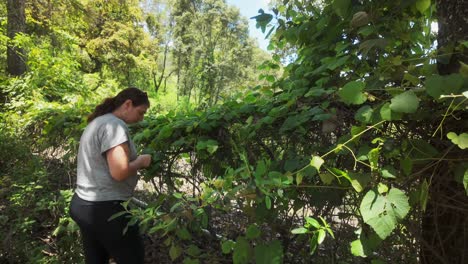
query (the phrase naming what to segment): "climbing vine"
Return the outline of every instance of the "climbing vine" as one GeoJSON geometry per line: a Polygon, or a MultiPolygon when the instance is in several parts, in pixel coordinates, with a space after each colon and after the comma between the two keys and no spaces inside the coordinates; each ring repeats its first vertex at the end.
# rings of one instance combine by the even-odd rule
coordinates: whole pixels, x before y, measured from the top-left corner
{"type": "MultiPolygon", "coordinates": [[[[369,258],[375,263],[417,261],[418,243],[422,243],[420,224],[431,195],[429,191],[434,177],[448,177],[465,193],[468,179],[466,152],[467,137],[466,110],[468,100],[466,66],[459,72],[443,76],[438,74],[435,62],[451,53],[441,54],[435,51],[435,34],[430,30],[436,6],[429,1],[360,1],[336,0],[317,2],[282,1],[270,14],[261,10],[256,18],[258,26],[272,35],[271,49],[279,51],[288,45],[297,51],[281,78],[268,78],[270,85],[255,88],[251,92],[204,111],[188,113],[175,113],[149,119],[140,128],[136,140],[146,152],[153,154],[155,163],[145,176],[150,181],[158,180],[166,185],[158,191],[174,200],[167,210],[158,202],[158,213],[139,217],[149,228],[164,229],[171,249],[177,248],[171,256],[174,260],[184,255],[192,260],[186,248],[179,243],[186,235],[179,234],[180,227],[194,233],[205,229],[211,232],[209,219],[216,213],[240,212],[247,220],[248,229],[218,237],[223,254],[232,254],[233,263],[275,263],[300,261],[312,254],[319,261],[343,260],[348,261],[356,257],[369,258]],[[338,253],[328,257],[319,251],[321,247],[334,247],[338,253]],[[181,196],[180,189],[188,184],[192,192],[181,196]],[[404,248],[401,254],[389,254],[389,248],[404,248]]],[[[453,48],[452,52],[465,52],[468,46],[466,41],[453,48]]],[[[281,56],[275,55],[269,65],[276,68],[281,62],[281,56]]]]}

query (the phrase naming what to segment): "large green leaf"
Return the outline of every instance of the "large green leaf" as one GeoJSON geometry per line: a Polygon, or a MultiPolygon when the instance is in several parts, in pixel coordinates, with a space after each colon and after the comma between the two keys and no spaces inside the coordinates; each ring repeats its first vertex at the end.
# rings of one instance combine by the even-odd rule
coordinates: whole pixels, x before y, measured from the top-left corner
{"type": "Polygon", "coordinates": [[[249,257],[250,247],[249,243],[244,237],[240,236],[236,239],[236,243],[234,247],[233,258],[233,263],[236,264],[247,264],[249,261],[249,257]]]}
{"type": "Polygon", "coordinates": [[[435,75],[429,76],[426,81],[426,92],[435,99],[439,99],[441,95],[458,94],[463,85],[464,81],[463,76],[459,74],[452,74],[447,76],[435,75]]]}
{"type": "Polygon", "coordinates": [[[378,193],[378,191],[374,189],[369,191],[364,197],[361,203],[360,208],[361,214],[365,223],[369,224],[381,239],[385,239],[393,230],[396,227],[397,223],[405,217],[409,211],[410,207],[407,196],[400,190],[392,187],[386,196],[378,193]]]}
{"type": "Polygon", "coordinates": [[[274,240],[266,244],[260,244],[255,247],[255,263],[258,264],[278,264],[283,263],[283,248],[280,241],[278,240],[274,240]]]}
{"type": "Polygon", "coordinates": [[[413,91],[407,91],[403,93],[398,95],[391,99],[390,109],[393,111],[397,112],[406,113],[412,113],[416,112],[416,111],[419,106],[419,100],[418,98],[413,91]]]}
{"type": "Polygon", "coordinates": [[[347,104],[354,104],[358,105],[364,103],[367,99],[366,95],[362,92],[365,87],[365,83],[364,82],[356,81],[351,81],[353,82],[349,82],[341,88],[338,92],[338,94],[341,100],[342,101],[347,104]]]}

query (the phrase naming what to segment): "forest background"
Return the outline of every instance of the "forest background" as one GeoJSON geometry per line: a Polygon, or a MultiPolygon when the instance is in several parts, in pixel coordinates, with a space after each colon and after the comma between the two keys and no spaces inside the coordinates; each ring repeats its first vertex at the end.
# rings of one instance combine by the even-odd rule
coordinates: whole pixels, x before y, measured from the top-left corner
{"type": "Polygon", "coordinates": [[[140,152],[153,155],[153,165],[144,172],[142,186],[136,195],[142,201],[125,204],[132,216],[131,224],[139,224],[145,236],[148,263],[341,263],[466,263],[468,239],[468,127],[467,116],[468,94],[468,2],[461,0],[378,0],[273,1],[271,10],[260,10],[255,19],[259,28],[270,38],[269,54],[258,48],[248,34],[247,19],[223,0],[7,0],[0,3],[0,71],[0,263],[83,263],[77,225],[68,216],[68,205],[74,188],[77,147],[87,116],[101,100],[128,86],[137,86],[148,92],[152,106],[145,120],[131,128],[140,152]]]}

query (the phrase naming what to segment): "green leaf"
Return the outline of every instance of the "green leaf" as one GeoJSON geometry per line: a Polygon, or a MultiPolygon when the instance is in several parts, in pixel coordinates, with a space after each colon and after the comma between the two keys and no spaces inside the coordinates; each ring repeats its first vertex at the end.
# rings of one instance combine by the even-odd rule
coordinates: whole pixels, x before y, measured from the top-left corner
{"type": "Polygon", "coordinates": [[[332,183],[335,178],[336,177],[332,174],[328,172],[324,173],[320,173],[319,176],[321,180],[324,184],[329,185],[332,183]]]}
{"type": "Polygon", "coordinates": [[[408,202],[408,198],[404,192],[396,188],[392,188],[388,193],[387,197],[388,201],[393,206],[390,206],[386,209],[393,209],[393,213],[394,212],[397,219],[401,220],[406,216],[409,211],[410,207],[408,202]]]}
{"type": "Polygon", "coordinates": [[[350,8],[351,1],[349,0],[334,0],[333,3],[333,9],[340,17],[345,18],[347,15],[350,8]]]}
{"type": "Polygon", "coordinates": [[[194,256],[196,256],[200,255],[201,251],[201,249],[197,246],[193,244],[189,245],[189,246],[186,251],[188,255],[196,257],[194,256]]]}
{"type": "Polygon", "coordinates": [[[379,183],[377,188],[379,193],[379,194],[383,194],[387,192],[388,192],[389,189],[388,186],[382,183],[379,183]]]}
{"type": "Polygon", "coordinates": [[[269,196],[265,196],[265,201],[266,207],[267,209],[271,209],[271,198],[269,196]]]}
{"type": "Polygon", "coordinates": [[[298,172],[300,173],[297,173],[296,178],[296,185],[300,185],[302,183],[303,177],[304,176],[302,172],[298,172]]]}
{"type": "Polygon", "coordinates": [[[449,75],[433,75],[428,77],[426,81],[426,92],[435,99],[439,99],[441,95],[458,94],[460,90],[463,86],[464,80],[463,76],[460,74],[453,74],[449,75]]]}
{"type": "Polygon", "coordinates": [[[255,247],[255,263],[258,264],[279,264],[283,263],[283,248],[280,241],[278,240],[274,240],[266,244],[260,244],[255,247]]]}
{"type": "Polygon", "coordinates": [[[119,217],[128,213],[127,211],[122,211],[120,212],[115,214],[111,216],[108,220],[109,221],[115,220],[114,219],[119,217]]]}
{"type": "Polygon", "coordinates": [[[408,176],[409,175],[411,174],[413,166],[413,161],[409,158],[408,157],[403,159],[400,162],[400,166],[404,174],[408,176]]]}
{"type": "Polygon", "coordinates": [[[183,264],[198,264],[201,262],[197,259],[192,259],[188,257],[186,258],[184,258],[183,264]]]}
{"type": "Polygon", "coordinates": [[[356,81],[351,81],[353,82],[349,82],[338,91],[338,94],[341,100],[342,101],[347,104],[354,104],[358,105],[363,103],[367,100],[367,96],[362,92],[365,87],[365,83],[364,82],[356,81]]]}
{"type": "Polygon", "coordinates": [[[391,99],[390,109],[393,111],[397,112],[406,113],[412,113],[416,112],[416,111],[419,106],[419,100],[417,96],[415,95],[413,91],[407,91],[403,93],[398,95],[391,99]]]}
{"type": "Polygon", "coordinates": [[[362,27],[358,30],[358,34],[360,34],[365,37],[366,37],[375,32],[376,29],[375,26],[368,25],[363,27],[362,27]]]}
{"type": "Polygon", "coordinates": [[[222,253],[225,254],[229,254],[233,249],[235,245],[235,242],[231,240],[227,240],[222,242],[222,253]]]}
{"type": "Polygon", "coordinates": [[[264,13],[264,12],[261,8],[259,11],[260,15],[250,18],[256,20],[256,28],[261,28],[263,34],[264,32],[265,34],[266,27],[268,24],[273,18],[274,17],[270,14],[264,13]]]}
{"type": "Polygon", "coordinates": [[[182,199],[183,198],[183,194],[181,193],[176,193],[178,192],[174,193],[173,192],[173,196],[178,199],[182,199]]]}
{"type": "Polygon", "coordinates": [[[320,244],[324,241],[326,234],[325,230],[321,229],[316,232],[318,232],[317,239],[317,243],[320,244]]]}
{"type": "Polygon", "coordinates": [[[390,166],[384,166],[381,171],[382,177],[388,179],[395,179],[397,175],[397,173],[396,169],[390,166]]]}
{"type": "Polygon", "coordinates": [[[344,64],[349,60],[350,56],[344,56],[337,59],[336,58],[329,63],[327,64],[327,68],[331,70],[335,70],[336,68],[340,67],[344,64]]]}
{"type": "Polygon", "coordinates": [[[319,222],[315,219],[311,217],[305,217],[306,221],[306,224],[311,226],[317,229],[319,229],[321,226],[319,222]]]}
{"type": "Polygon", "coordinates": [[[359,46],[359,50],[361,51],[363,56],[367,56],[367,55],[371,49],[372,50],[374,48],[378,48],[383,49],[387,46],[388,42],[387,40],[382,38],[377,38],[379,39],[371,39],[363,41],[359,46]]]}
{"type": "Polygon", "coordinates": [[[423,211],[424,213],[426,209],[429,192],[429,185],[426,179],[425,178],[421,185],[420,196],[420,204],[423,211]]]}
{"type": "Polygon", "coordinates": [[[381,107],[380,111],[380,115],[382,119],[388,121],[397,120],[401,119],[401,114],[396,112],[392,111],[390,107],[390,103],[386,103],[381,107]]]}
{"type": "Polygon", "coordinates": [[[351,250],[350,248],[351,253],[355,256],[365,257],[367,256],[364,251],[364,246],[362,244],[361,240],[358,239],[350,243],[351,250]]]}
{"type": "Polygon", "coordinates": [[[351,179],[351,184],[354,189],[358,192],[362,192],[371,180],[371,175],[368,173],[350,173],[348,174],[351,179]]]}
{"type": "Polygon", "coordinates": [[[456,145],[461,149],[463,149],[468,148],[468,135],[467,133],[463,133],[459,135],[453,132],[449,132],[447,135],[447,139],[448,138],[456,145]]]}
{"type": "Polygon", "coordinates": [[[351,129],[351,135],[354,136],[355,136],[360,133],[364,131],[367,128],[364,126],[352,126],[351,129]]]}
{"type": "Polygon", "coordinates": [[[215,140],[210,139],[208,140],[202,141],[198,141],[196,147],[197,151],[204,150],[208,151],[208,153],[213,154],[218,148],[218,142],[215,140]]]}
{"type": "Polygon", "coordinates": [[[315,234],[311,237],[310,242],[310,254],[312,254],[316,251],[318,244],[318,233],[316,232],[313,233],[315,234]]]}
{"type": "Polygon", "coordinates": [[[359,238],[351,243],[351,253],[355,256],[365,257],[370,256],[372,255],[374,250],[379,246],[382,240],[373,232],[369,235],[365,234],[367,233],[362,232],[359,236],[359,238]]]}
{"type": "Polygon", "coordinates": [[[370,106],[366,105],[364,106],[363,106],[359,109],[357,111],[354,117],[355,119],[356,120],[361,122],[365,124],[367,124],[371,123],[373,113],[373,109],[370,106]]]}
{"type": "Polygon", "coordinates": [[[316,169],[317,171],[321,171],[320,170],[321,165],[325,162],[324,161],[320,156],[313,156],[310,162],[310,165],[316,169]]]}
{"type": "Polygon", "coordinates": [[[255,225],[253,225],[253,224],[249,226],[246,231],[246,237],[249,239],[254,239],[259,237],[261,233],[260,229],[255,225]]]}
{"type": "Polygon", "coordinates": [[[180,257],[183,252],[183,250],[180,246],[173,244],[172,243],[171,249],[170,247],[169,254],[172,261],[173,261],[180,257]]]}
{"type": "Polygon", "coordinates": [[[187,228],[183,227],[185,228],[178,228],[176,231],[177,236],[182,240],[190,240],[192,239],[192,235],[190,233],[187,228]]]}
{"type": "Polygon", "coordinates": [[[171,126],[167,125],[163,127],[160,131],[158,135],[158,139],[161,140],[169,138],[172,135],[173,129],[171,126]]]}
{"type": "Polygon", "coordinates": [[[397,222],[403,219],[409,211],[410,207],[408,201],[408,197],[400,190],[392,187],[386,196],[380,194],[375,190],[370,190],[364,197],[361,203],[360,208],[361,214],[365,223],[369,224],[381,239],[385,239],[393,230],[396,226],[397,222]]]}
{"type": "Polygon", "coordinates": [[[248,242],[244,237],[240,236],[236,239],[236,243],[234,247],[233,256],[233,263],[236,264],[245,264],[249,263],[249,253],[251,250],[250,246],[248,242]]]}
{"type": "Polygon", "coordinates": [[[376,148],[374,148],[369,151],[368,155],[367,155],[371,166],[371,170],[376,170],[378,167],[378,161],[380,150],[380,148],[378,147],[376,148]]]}
{"type": "Polygon", "coordinates": [[[417,7],[418,11],[423,14],[427,9],[428,8],[430,7],[431,1],[429,0],[417,0],[416,5],[416,9],[417,7]]]}
{"type": "Polygon", "coordinates": [[[467,196],[468,194],[468,169],[466,170],[465,171],[463,179],[463,184],[465,188],[467,196]]]}
{"type": "Polygon", "coordinates": [[[308,229],[307,229],[303,227],[298,227],[300,228],[296,228],[291,231],[292,234],[304,234],[308,232],[308,229]]]}

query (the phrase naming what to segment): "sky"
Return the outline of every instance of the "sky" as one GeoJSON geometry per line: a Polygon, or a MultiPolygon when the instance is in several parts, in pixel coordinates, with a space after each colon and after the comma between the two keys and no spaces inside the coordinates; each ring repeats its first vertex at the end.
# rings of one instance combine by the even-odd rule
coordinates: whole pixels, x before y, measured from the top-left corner
{"type": "Polygon", "coordinates": [[[255,25],[256,25],[256,21],[250,18],[258,15],[258,10],[262,8],[265,12],[269,13],[268,5],[271,0],[227,0],[227,4],[239,7],[241,15],[247,18],[249,22],[249,30],[250,36],[256,39],[259,44],[259,47],[266,51],[269,41],[264,39],[268,32],[262,33],[261,29],[257,29],[255,25]]]}

